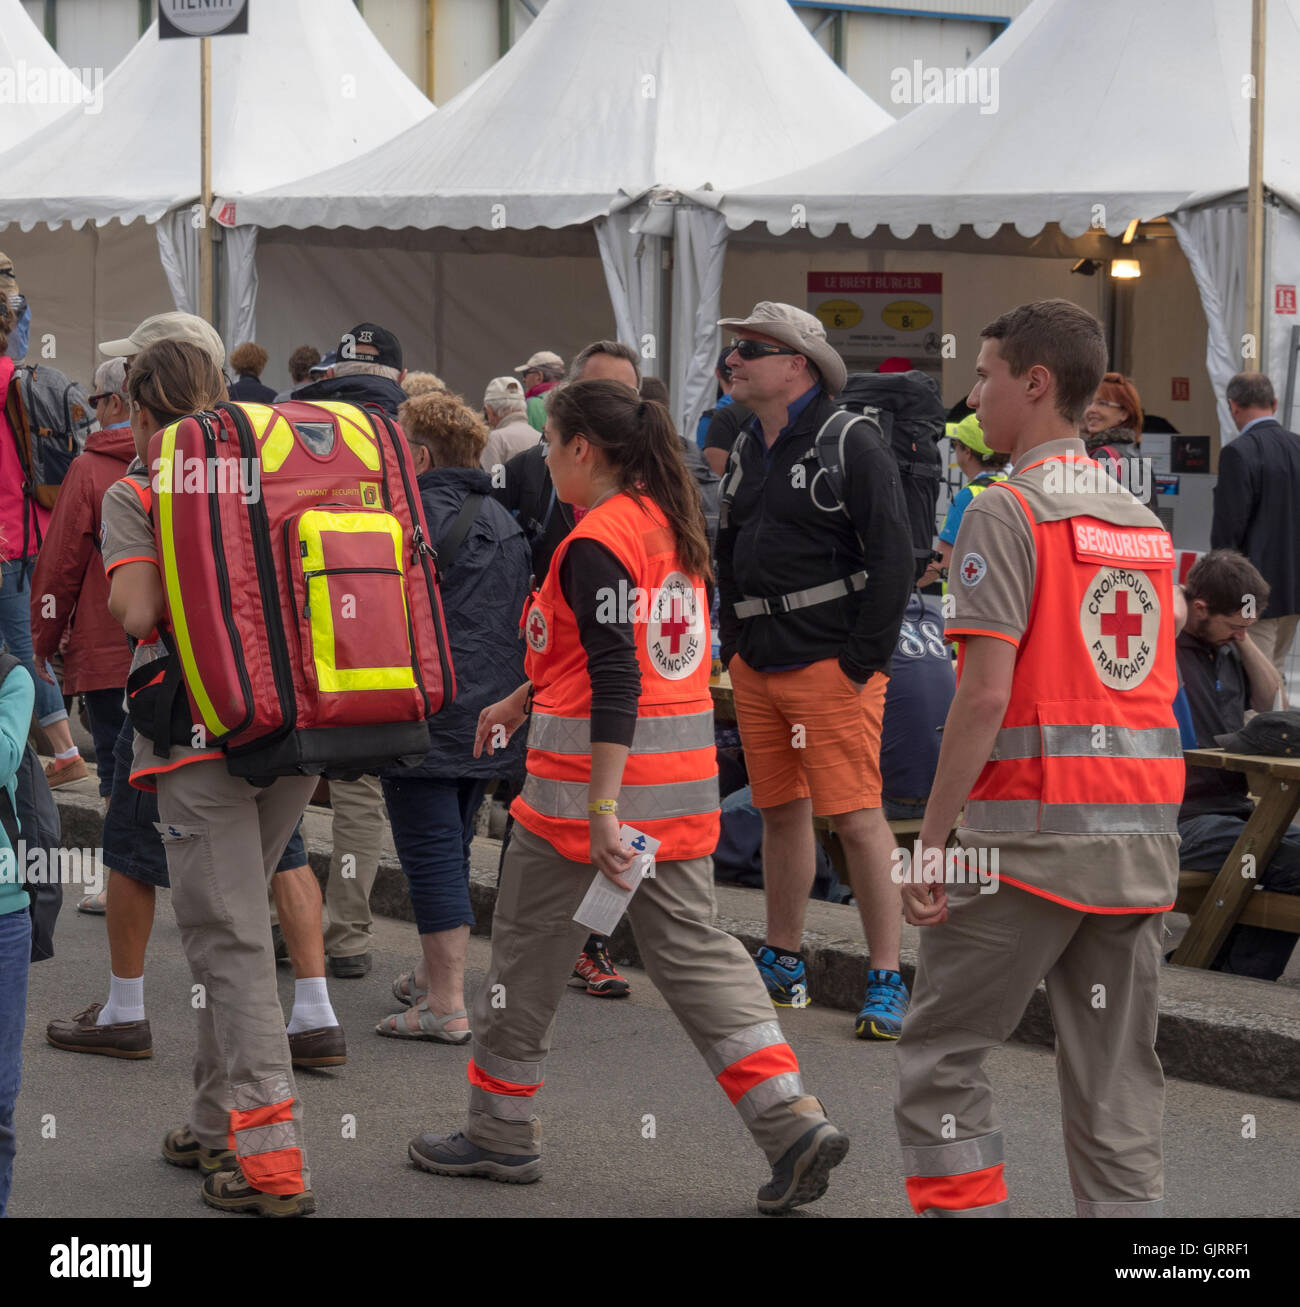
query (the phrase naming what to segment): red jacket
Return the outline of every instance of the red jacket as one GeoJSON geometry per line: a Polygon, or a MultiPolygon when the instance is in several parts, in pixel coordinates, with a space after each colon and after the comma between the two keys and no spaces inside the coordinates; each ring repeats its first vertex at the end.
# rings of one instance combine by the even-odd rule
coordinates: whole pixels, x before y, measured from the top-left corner
{"type": "Polygon", "coordinates": [[[31,579],[31,631],[36,658],[50,658],[58,649],[65,632],[70,627],[64,658],[63,692],[67,694],[125,687],[130,664],[130,650],[123,628],[108,612],[109,587],[99,548],[102,500],[109,487],[122,476],[136,452],[131,427],[123,426],[91,433],[84,452],[73,461],[62,485],[31,579]]]}

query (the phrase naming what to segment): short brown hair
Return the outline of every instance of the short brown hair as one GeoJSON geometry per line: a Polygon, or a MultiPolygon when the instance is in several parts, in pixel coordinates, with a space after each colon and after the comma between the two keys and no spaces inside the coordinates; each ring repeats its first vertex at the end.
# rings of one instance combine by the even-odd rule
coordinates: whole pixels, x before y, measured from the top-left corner
{"type": "Polygon", "coordinates": [[[127,391],[132,402],[148,410],[158,424],[167,424],[194,413],[213,408],[215,404],[228,398],[224,377],[208,351],[186,341],[165,339],[148,347],[132,358],[127,376],[127,391]]]}
{"type": "Polygon", "coordinates": [[[982,330],[979,336],[999,341],[1000,357],[1007,362],[1012,377],[1021,377],[1033,366],[1045,366],[1056,382],[1056,409],[1067,422],[1077,426],[1106,372],[1107,350],[1104,332],[1097,318],[1074,303],[1059,298],[1026,303],[1000,316],[982,330]]]}
{"type": "Polygon", "coordinates": [[[639,356],[633,348],[618,340],[599,340],[589,344],[576,355],[571,363],[568,373],[568,380],[572,382],[580,379],[586,363],[595,355],[602,354],[629,362],[634,370],[639,388],[642,377],[639,356]]]}
{"type": "Polygon", "coordinates": [[[1241,372],[1233,376],[1226,387],[1225,398],[1243,408],[1271,408],[1276,402],[1276,396],[1271,380],[1266,374],[1259,372],[1241,372]]]}
{"type": "Polygon", "coordinates": [[[1129,415],[1129,420],[1124,424],[1136,434],[1141,434],[1144,422],[1144,417],[1139,394],[1133,381],[1117,372],[1106,372],[1097,388],[1096,397],[1107,403],[1121,405],[1129,415]]]}
{"type": "Polygon", "coordinates": [[[1241,613],[1249,598],[1253,598],[1257,616],[1267,607],[1270,586],[1247,557],[1231,549],[1215,549],[1203,556],[1189,571],[1184,584],[1184,593],[1189,604],[1198,599],[1205,602],[1211,615],[1223,615],[1241,613]]]}
{"type": "Polygon", "coordinates": [[[264,348],[252,342],[246,342],[236,347],[230,355],[230,365],[237,374],[251,374],[259,379],[268,361],[268,353],[264,348]]]}
{"type": "Polygon", "coordinates": [[[408,398],[399,408],[399,422],[410,442],[423,444],[429,452],[435,467],[478,467],[488,439],[487,427],[478,415],[466,405],[462,397],[443,390],[428,392],[408,398]]]}
{"type": "Polygon", "coordinates": [[[304,345],[295,349],[289,357],[288,365],[291,378],[294,382],[299,383],[307,381],[310,376],[310,369],[320,361],[321,356],[319,350],[309,345],[304,345]]]}

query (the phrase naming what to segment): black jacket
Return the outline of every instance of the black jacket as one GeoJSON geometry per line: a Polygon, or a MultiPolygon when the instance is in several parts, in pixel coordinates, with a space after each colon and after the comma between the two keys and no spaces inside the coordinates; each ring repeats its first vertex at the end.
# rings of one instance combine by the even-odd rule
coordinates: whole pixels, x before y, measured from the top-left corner
{"type": "Polygon", "coordinates": [[[419,475],[418,487],[434,549],[445,539],[469,493],[486,495],[449,571],[440,570],[441,597],[457,686],[455,701],[429,721],[431,751],[419,766],[392,771],[395,777],[487,778],[523,774],[526,730],[518,730],[507,749],[473,759],[472,750],[480,710],[514,692],[524,681],[524,648],[518,629],[528,589],[529,553],[520,528],[492,497],[489,474],[478,468],[440,468],[419,475]]]}
{"type": "Polygon", "coordinates": [[[359,406],[369,403],[379,404],[393,420],[397,420],[399,406],[408,398],[400,385],[388,378],[370,374],[362,373],[324,379],[296,390],[293,394],[294,401],[311,401],[330,400],[355,404],[359,406]]]}
{"type": "Polygon", "coordinates": [[[1257,424],[1221,448],[1210,539],[1211,547],[1237,550],[1247,556],[1271,586],[1268,604],[1259,617],[1270,618],[1300,613],[1300,437],[1272,419],[1257,424]]]}
{"type": "Polygon", "coordinates": [[[232,400],[240,402],[273,403],[278,392],[260,382],[257,377],[246,373],[240,375],[237,381],[229,387],[229,395],[232,400]]]}
{"type": "Polygon", "coordinates": [[[748,438],[734,445],[723,486],[731,486],[739,457],[742,461],[727,526],[719,531],[717,556],[721,606],[720,639],[724,666],[737,651],[754,668],[804,664],[835,656],[849,678],[863,683],[876,671],[888,671],[914,577],[910,525],[893,456],[883,441],[860,422],[851,428],[845,444],[845,495],[850,516],[838,510],[824,479],[814,443],[817,432],[836,408],[831,398],[821,392],[767,451],[755,420],[748,438]],[[865,590],[792,612],[737,619],[732,605],[746,597],[772,598],[850,576],[865,568],[869,576],[865,590]]]}

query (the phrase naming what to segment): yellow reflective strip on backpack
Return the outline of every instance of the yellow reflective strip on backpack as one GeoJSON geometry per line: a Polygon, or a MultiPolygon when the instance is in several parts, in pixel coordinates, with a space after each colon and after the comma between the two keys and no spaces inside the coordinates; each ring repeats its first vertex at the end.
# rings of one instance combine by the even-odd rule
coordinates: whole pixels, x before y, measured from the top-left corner
{"type": "Polygon", "coordinates": [[[354,405],[337,401],[310,401],[317,406],[327,410],[337,417],[341,435],[351,451],[369,471],[378,471],[381,465],[379,449],[367,425],[364,413],[354,405]]]}
{"type": "MultiPolygon", "coordinates": [[[[311,631],[312,655],[319,688],[323,692],[370,690],[413,689],[416,685],[413,667],[409,663],[391,667],[338,668],[333,615],[329,599],[329,576],[317,576],[307,580],[308,623],[311,631]],[[321,595],[321,602],[313,602],[313,595],[321,595]]],[[[307,546],[301,560],[305,572],[324,569],[322,531],[384,534],[391,540],[394,550],[394,565],[401,574],[402,529],[397,520],[387,513],[355,513],[308,510],[299,520],[299,539],[307,546]]],[[[403,615],[409,629],[409,614],[404,587],[402,591],[403,615]]]]}
{"type": "Polygon", "coordinates": [[[187,618],[178,578],[173,527],[172,482],[170,471],[175,459],[176,434],[179,423],[173,423],[163,431],[160,455],[160,473],[165,467],[168,476],[159,479],[159,491],[155,498],[163,557],[162,575],[167,594],[173,637],[181,662],[183,678],[209,731],[216,736],[227,734],[227,728],[217,714],[199,676],[187,618]]]}
{"type": "Polygon", "coordinates": [[[265,437],[272,420],[277,415],[271,406],[259,403],[244,403],[240,405],[249,421],[256,439],[260,443],[265,437]]]}
{"type": "Polygon", "coordinates": [[[295,446],[295,436],[290,424],[281,416],[276,414],[277,420],[267,433],[260,451],[260,457],[264,472],[273,473],[278,471],[295,446]]]}

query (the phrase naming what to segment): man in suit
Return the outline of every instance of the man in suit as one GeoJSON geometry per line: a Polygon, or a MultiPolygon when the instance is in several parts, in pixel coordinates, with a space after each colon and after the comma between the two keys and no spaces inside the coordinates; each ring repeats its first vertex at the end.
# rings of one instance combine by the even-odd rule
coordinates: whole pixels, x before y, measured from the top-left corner
{"type": "Polygon", "coordinates": [[[1252,639],[1281,675],[1283,683],[1283,707],[1287,707],[1285,666],[1300,616],[1300,437],[1284,428],[1276,419],[1277,401],[1270,378],[1261,372],[1237,373],[1227,385],[1226,396],[1239,436],[1221,450],[1211,533],[1211,549],[1231,549],[1246,555],[1270,586],[1268,601],[1252,631],[1252,639]]]}

